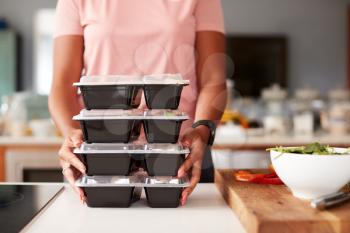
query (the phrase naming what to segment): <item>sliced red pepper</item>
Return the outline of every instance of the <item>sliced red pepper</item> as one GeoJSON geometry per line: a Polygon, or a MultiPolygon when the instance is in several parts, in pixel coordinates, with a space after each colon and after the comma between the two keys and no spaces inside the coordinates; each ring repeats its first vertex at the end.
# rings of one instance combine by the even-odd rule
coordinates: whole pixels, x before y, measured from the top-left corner
{"type": "Polygon", "coordinates": [[[275,172],[268,174],[254,174],[250,172],[246,171],[239,171],[235,173],[235,176],[236,180],[240,181],[253,183],[260,184],[264,184],[279,185],[284,183],[280,179],[275,172]]]}
{"type": "Polygon", "coordinates": [[[282,185],[283,183],[281,179],[277,177],[273,178],[268,178],[254,179],[248,182],[259,184],[263,184],[278,185],[282,185]]]}
{"type": "Polygon", "coordinates": [[[236,180],[240,181],[249,182],[252,180],[262,178],[264,177],[264,174],[260,174],[244,173],[237,173],[239,174],[235,174],[235,176],[236,180]]]}

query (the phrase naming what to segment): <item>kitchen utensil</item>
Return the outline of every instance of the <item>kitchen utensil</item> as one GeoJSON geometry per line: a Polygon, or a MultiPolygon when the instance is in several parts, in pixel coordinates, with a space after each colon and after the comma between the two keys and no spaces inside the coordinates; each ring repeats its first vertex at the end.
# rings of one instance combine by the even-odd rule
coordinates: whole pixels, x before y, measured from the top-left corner
{"type": "Polygon", "coordinates": [[[339,192],[337,193],[336,193],[320,197],[321,198],[313,199],[310,204],[311,206],[312,207],[316,209],[322,210],[336,206],[344,203],[350,200],[350,195],[349,193],[339,192]]]}

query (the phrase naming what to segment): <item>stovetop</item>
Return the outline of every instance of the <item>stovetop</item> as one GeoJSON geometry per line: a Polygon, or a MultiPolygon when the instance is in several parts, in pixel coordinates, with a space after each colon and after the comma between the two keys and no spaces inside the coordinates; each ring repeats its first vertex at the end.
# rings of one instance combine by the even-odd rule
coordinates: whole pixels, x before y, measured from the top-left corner
{"type": "Polygon", "coordinates": [[[43,184],[28,185],[24,184],[17,184],[13,185],[7,184],[0,184],[0,233],[17,233],[21,231],[49,202],[63,189],[63,185],[43,184]]]}

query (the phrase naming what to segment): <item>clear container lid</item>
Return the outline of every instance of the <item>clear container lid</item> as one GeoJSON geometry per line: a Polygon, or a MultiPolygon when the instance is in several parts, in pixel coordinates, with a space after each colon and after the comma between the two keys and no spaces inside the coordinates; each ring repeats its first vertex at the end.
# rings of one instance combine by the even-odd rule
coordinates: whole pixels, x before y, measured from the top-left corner
{"type": "Polygon", "coordinates": [[[100,85],[98,86],[105,85],[142,85],[144,84],[142,78],[142,76],[138,75],[107,75],[103,76],[85,76],[81,77],[80,82],[72,84],[75,86],[93,86],[100,85]]]}
{"type": "Polygon", "coordinates": [[[181,85],[187,85],[189,84],[189,80],[184,80],[181,74],[156,74],[152,75],[147,75],[143,77],[143,82],[146,84],[167,84],[172,85],[170,84],[181,85]]]}
{"type": "Polygon", "coordinates": [[[135,176],[84,176],[76,181],[76,186],[79,187],[162,187],[177,188],[188,187],[190,186],[188,177],[181,178],[171,177],[157,177],[135,176]]]}
{"type": "Polygon", "coordinates": [[[143,186],[144,187],[187,187],[189,186],[189,182],[187,177],[185,178],[180,178],[165,176],[157,176],[155,177],[147,177],[143,186]]]}
{"type": "Polygon", "coordinates": [[[90,110],[82,109],[80,114],[73,117],[73,120],[99,120],[103,119],[107,120],[120,119],[148,120],[156,119],[163,120],[186,120],[190,118],[186,113],[176,110],[138,110],[140,109],[126,110],[113,109],[103,110],[90,110]]]}
{"type": "Polygon", "coordinates": [[[154,144],[144,143],[140,144],[134,143],[125,144],[121,143],[112,144],[104,143],[94,143],[90,144],[86,143],[83,143],[80,148],[76,148],[74,151],[75,154],[120,154],[124,153],[141,154],[160,154],[158,153],[165,154],[189,154],[191,151],[180,144],[154,144]]]}
{"type": "Polygon", "coordinates": [[[182,119],[186,120],[189,119],[187,113],[182,112],[178,110],[148,110],[144,112],[144,116],[145,115],[147,119],[182,119]]]}
{"type": "Polygon", "coordinates": [[[181,74],[156,74],[154,75],[149,75],[145,76],[137,75],[113,75],[91,76],[85,76],[81,77],[80,82],[74,83],[73,86],[92,86],[113,85],[150,85],[155,84],[160,85],[158,84],[171,85],[189,85],[190,81],[188,80],[184,80],[181,74]]]}

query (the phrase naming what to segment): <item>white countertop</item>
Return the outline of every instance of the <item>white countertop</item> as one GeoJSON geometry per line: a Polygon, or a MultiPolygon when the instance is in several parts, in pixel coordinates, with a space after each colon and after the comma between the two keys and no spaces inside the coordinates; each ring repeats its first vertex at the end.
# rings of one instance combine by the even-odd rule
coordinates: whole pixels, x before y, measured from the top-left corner
{"type": "MultiPolygon", "coordinates": [[[[301,145],[316,142],[316,141],[324,144],[335,145],[350,145],[350,135],[338,135],[336,136],[328,134],[316,134],[312,136],[296,136],[292,135],[274,136],[254,136],[242,135],[238,137],[236,136],[228,136],[224,138],[217,138],[215,146],[253,146],[276,145],[282,145],[286,146],[291,145],[301,145]]],[[[0,136],[0,146],[15,146],[19,145],[26,146],[59,146],[63,143],[63,139],[59,137],[34,137],[28,136],[24,137],[20,137],[0,136]]]]}
{"type": "Polygon", "coordinates": [[[135,232],[150,233],[180,233],[184,232],[193,233],[244,233],[245,231],[238,219],[231,209],[227,206],[214,184],[199,184],[191,196],[186,206],[173,209],[160,209],[147,207],[144,194],[141,201],[135,203],[129,208],[90,208],[81,204],[72,189],[68,187],[51,202],[22,232],[27,233],[106,233],[112,233],[116,232],[121,233],[135,232]]]}
{"type": "Polygon", "coordinates": [[[311,136],[277,135],[273,136],[274,135],[254,136],[243,135],[237,136],[227,136],[223,138],[216,137],[215,146],[254,146],[275,145],[281,145],[285,146],[292,145],[302,145],[317,142],[324,144],[335,145],[350,145],[350,135],[340,135],[320,134],[316,134],[311,136]]]}
{"type": "Polygon", "coordinates": [[[29,146],[33,145],[52,146],[58,146],[62,144],[63,140],[63,138],[59,137],[40,137],[26,136],[20,137],[4,136],[0,136],[0,146],[9,146],[14,145],[12,146],[20,145],[24,145],[29,146]]]}

